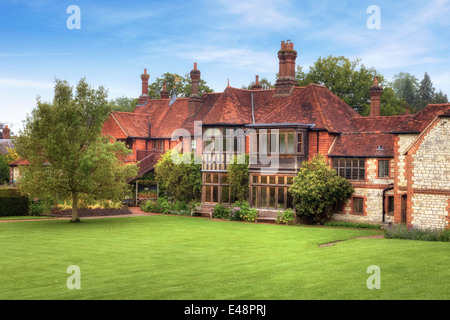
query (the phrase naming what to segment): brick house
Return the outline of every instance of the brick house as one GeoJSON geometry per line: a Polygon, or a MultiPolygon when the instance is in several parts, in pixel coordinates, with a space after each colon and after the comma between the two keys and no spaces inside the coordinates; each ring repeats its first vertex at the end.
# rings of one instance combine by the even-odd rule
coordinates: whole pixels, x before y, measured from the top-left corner
{"type": "Polygon", "coordinates": [[[126,161],[139,162],[140,170],[137,178],[152,170],[160,157],[166,150],[176,148],[196,152],[202,156],[202,206],[205,212],[209,211],[218,203],[230,204],[232,201],[227,179],[227,162],[240,149],[250,156],[250,189],[249,204],[261,212],[272,213],[292,207],[292,199],[287,191],[303,161],[308,160],[318,153],[324,154],[338,174],[352,181],[355,191],[347,203],[337,204],[333,219],[372,222],[407,222],[410,226],[444,228],[449,226],[450,188],[450,155],[448,147],[450,104],[429,105],[416,115],[380,116],[380,100],[383,90],[375,77],[373,86],[369,89],[371,98],[371,113],[364,118],[324,86],[316,84],[298,87],[295,77],[295,63],[297,55],[292,41],[282,41],[279,53],[279,75],[274,89],[262,89],[257,77],[252,90],[234,88],[228,85],[223,92],[198,94],[200,74],[196,62],[191,73],[191,97],[171,100],[164,87],[160,99],[150,99],[148,95],[148,75],[146,69],[142,75],[142,92],[137,106],[132,113],[112,112],[102,131],[123,142],[134,152],[126,161]]]}

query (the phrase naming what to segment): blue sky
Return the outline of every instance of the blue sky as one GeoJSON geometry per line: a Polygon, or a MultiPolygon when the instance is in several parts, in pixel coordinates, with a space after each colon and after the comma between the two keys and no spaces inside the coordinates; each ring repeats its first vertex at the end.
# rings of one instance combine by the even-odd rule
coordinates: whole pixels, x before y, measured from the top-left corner
{"type": "Polygon", "coordinates": [[[22,122],[36,105],[36,96],[47,102],[52,99],[54,78],[66,80],[74,85],[83,77],[95,87],[102,85],[109,90],[109,98],[139,96],[141,88],[140,74],[147,67],[151,82],[166,72],[188,74],[196,61],[204,79],[215,92],[224,91],[229,78],[231,86],[240,87],[251,82],[257,74],[273,82],[278,71],[277,53],[282,40],[290,39],[298,52],[297,64],[307,70],[318,58],[330,55],[347,57],[353,59],[360,58],[365,67],[373,67],[389,80],[399,72],[412,72],[420,81],[427,71],[435,87],[450,96],[450,2],[446,0],[418,1],[327,1],[262,0],[126,1],[0,0],[0,122],[9,122],[13,131],[20,130],[22,122]],[[66,11],[70,5],[77,5],[81,12],[81,30],[68,29],[66,21],[72,15],[66,11]],[[381,29],[368,29],[366,20],[372,15],[366,11],[371,4],[380,7],[381,29]]]}

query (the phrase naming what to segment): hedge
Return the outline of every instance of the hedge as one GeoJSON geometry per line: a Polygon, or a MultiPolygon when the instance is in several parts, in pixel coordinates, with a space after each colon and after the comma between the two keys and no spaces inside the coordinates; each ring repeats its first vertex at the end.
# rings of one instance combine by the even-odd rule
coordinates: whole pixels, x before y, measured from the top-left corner
{"type": "Polygon", "coordinates": [[[29,202],[28,198],[21,195],[17,189],[13,189],[0,189],[0,216],[23,216],[28,215],[29,211],[29,202]]]}

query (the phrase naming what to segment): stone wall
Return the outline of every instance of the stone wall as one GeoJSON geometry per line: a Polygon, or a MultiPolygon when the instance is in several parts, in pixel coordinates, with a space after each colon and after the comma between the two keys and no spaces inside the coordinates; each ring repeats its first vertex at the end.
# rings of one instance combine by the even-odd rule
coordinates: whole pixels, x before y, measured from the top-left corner
{"type": "Polygon", "coordinates": [[[436,229],[441,229],[448,226],[449,208],[448,204],[450,197],[450,118],[444,117],[436,120],[418,140],[410,150],[411,156],[411,175],[410,179],[412,186],[409,186],[408,190],[412,191],[411,212],[411,222],[414,227],[436,229]]]}

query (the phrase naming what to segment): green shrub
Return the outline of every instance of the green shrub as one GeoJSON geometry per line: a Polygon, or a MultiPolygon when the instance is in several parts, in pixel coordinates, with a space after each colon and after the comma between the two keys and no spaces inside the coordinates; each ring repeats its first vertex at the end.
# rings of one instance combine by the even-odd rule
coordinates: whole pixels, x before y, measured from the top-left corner
{"type": "Polygon", "coordinates": [[[174,210],[174,205],[171,203],[166,199],[162,197],[161,197],[156,200],[149,200],[144,204],[141,207],[142,210],[146,212],[157,213],[169,214],[173,212],[174,210]]]}
{"type": "Polygon", "coordinates": [[[325,223],[324,222],[324,226],[336,227],[343,228],[352,228],[371,229],[381,229],[382,227],[381,225],[365,223],[358,223],[342,221],[330,221],[325,223]]]}
{"type": "Polygon", "coordinates": [[[276,216],[276,223],[291,224],[295,217],[294,211],[290,209],[288,209],[282,212],[278,212],[276,216]]]}
{"type": "Polygon", "coordinates": [[[0,216],[23,216],[29,214],[29,202],[28,198],[21,195],[17,189],[6,188],[4,189],[0,189],[0,216]]]}
{"type": "Polygon", "coordinates": [[[46,213],[50,213],[51,211],[52,202],[51,199],[46,199],[44,200],[35,198],[35,199],[29,201],[29,215],[34,216],[40,216],[46,213]]]}
{"type": "Polygon", "coordinates": [[[228,219],[230,214],[230,209],[227,208],[222,205],[224,204],[217,204],[214,208],[213,214],[213,218],[215,218],[228,219]]]}
{"type": "Polygon", "coordinates": [[[444,230],[408,228],[405,224],[399,225],[393,226],[385,230],[385,237],[391,239],[404,239],[411,240],[434,241],[450,241],[450,232],[448,229],[444,230]]]}

